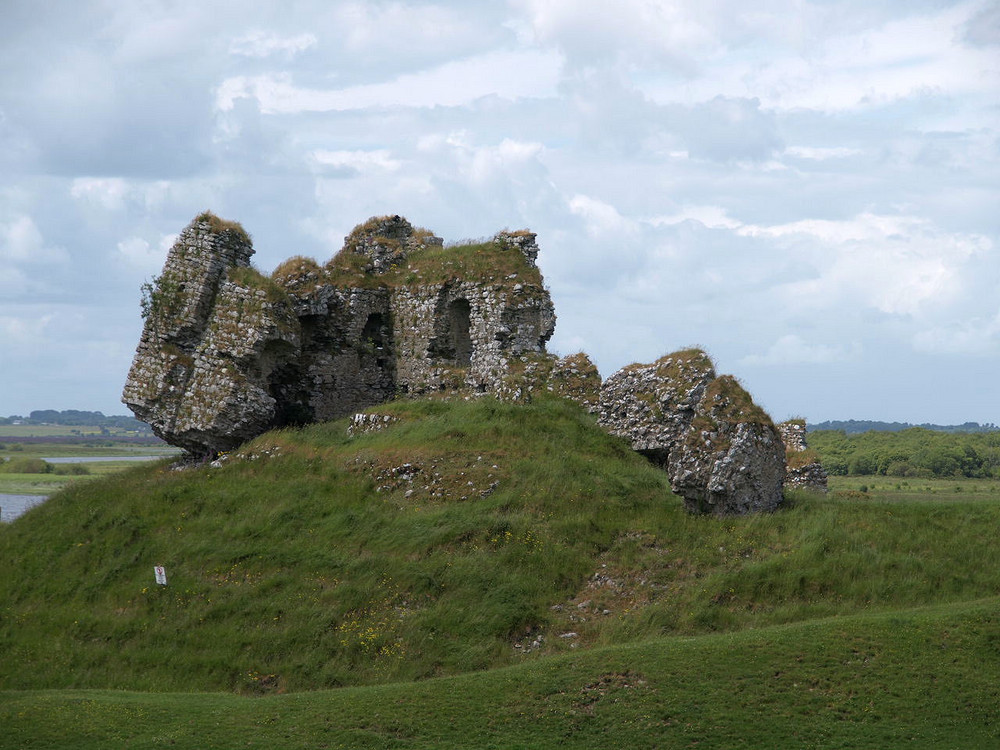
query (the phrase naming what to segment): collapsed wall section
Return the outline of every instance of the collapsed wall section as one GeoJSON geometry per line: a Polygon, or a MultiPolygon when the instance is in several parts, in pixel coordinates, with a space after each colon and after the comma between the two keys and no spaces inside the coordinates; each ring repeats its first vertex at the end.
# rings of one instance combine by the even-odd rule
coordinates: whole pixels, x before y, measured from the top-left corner
{"type": "Polygon", "coordinates": [[[784,446],[775,425],[731,375],[717,376],[710,359],[701,350],[691,349],[668,355],[651,364],[634,364],[609,377],[602,386],[598,414],[599,423],[612,433],[626,438],[632,446],[666,471],[674,491],[683,498],[688,511],[701,514],[734,515],[775,509],[781,502],[785,469],[784,446]]]}
{"type": "Polygon", "coordinates": [[[297,323],[286,300],[248,267],[254,251],[247,233],[237,224],[225,222],[210,214],[202,214],[183,230],[170,251],[162,274],[144,289],[144,329],[123,391],[123,401],[164,440],[199,455],[229,449],[258,433],[272,422],[274,399],[268,396],[268,378],[277,362],[295,351],[297,344],[297,323]]]}
{"type": "Polygon", "coordinates": [[[828,476],[820,461],[817,453],[808,447],[806,439],[806,423],[804,419],[791,419],[777,425],[786,449],[786,471],[785,482],[786,486],[824,493],[828,492],[828,476]]]}
{"type": "Polygon", "coordinates": [[[323,267],[310,258],[292,257],[266,278],[248,266],[253,249],[248,236],[238,226],[204,213],[182,232],[148,297],[145,326],[122,399],[166,441],[200,455],[229,449],[271,427],[339,418],[393,398],[397,394],[447,391],[500,392],[511,357],[542,354],[556,324],[554,310],[535,263],[538,250],[533,232],[504,232],[489,241],[446,249],[439,238],[398,216],[374,217],[349,233],[342,250],[323,267]]]}

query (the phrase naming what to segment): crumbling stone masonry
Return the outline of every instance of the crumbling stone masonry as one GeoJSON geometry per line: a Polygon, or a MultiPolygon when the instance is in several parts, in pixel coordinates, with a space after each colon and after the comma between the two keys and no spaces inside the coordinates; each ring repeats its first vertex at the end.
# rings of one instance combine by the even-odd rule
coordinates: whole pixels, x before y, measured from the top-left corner
{"type": "MultiPolygon", "coordinates": [[[[487,242],[444,249],[441,239],[398,216],[376,217],[352,230],[339,253],[324,265],[306,257],[291,257],[267,278],[250,266],[253,247],[243,228],[205,212],[184,229],[169,254],[161,275],[144,290],[145,325],[123,393],[123,401],[164,440],[203,457],[226,451],[273,427],[340,418],[401,395],[453,392],[519,400],[544,391],[572,399],[599,416],[599,423],[662,466],[690,511],[723,515],[774,509],[781,502],[786,450],[775,425],[731,376],[717,376],[709,358],[700,350],[679,351],[652,364],[627,366],[603,383],[596,368],[584,352],[558,360],[544,349],[554,330],[555,312],[536,262],[538,247],[531,231],[501,232],[487,242]]],[[[361,417],[351,427],[360,430],[379,427],[361,417]]]]}
{"type": "Polygon", "coordinates": [[[732,376],[717,376],[710,359],[702,350],[690,349],[668,355],[651,364],[637,364],[624,368],[605,380],[600,393],[599,423],[611,432],[628,440],[634,449],[646,455],[668,473],[673,491],[683,497],[690,512],[720,515],[733,515],[774,510],[782,501],[785,449],[775,425],[732,376]]]}
{"type": "Polygon", "coordinates": [[[786,469],[785,482],[786,486],[826,493],[828,489],[828,478],[816,452],[808,448],[806,440],[806,424],[804,419],[794,419],[777,424],[786,448],[786,469]]]}
{"type": "Polygon", "coordinates": [[[252,243],[240,226],[203,213],[182,232],[169,254],[161,276],[146,290],[144,330],[124,389],[123,401],[163,439],[200,456],[228,450],[274,426],[340,418],[403,393],[418,394],[458,388],[480,393],[503,392],[512,358],[543,354],[556,322],[553,306],[535,261],[538,251],[534,233],[502,232],[489,242],[444,250],[440,239],[397,216],[375,218],[356,228],[346,239],[343,250],[324,266],[300,256],[283,263],[269,279],[250,267],[252,243]]]}

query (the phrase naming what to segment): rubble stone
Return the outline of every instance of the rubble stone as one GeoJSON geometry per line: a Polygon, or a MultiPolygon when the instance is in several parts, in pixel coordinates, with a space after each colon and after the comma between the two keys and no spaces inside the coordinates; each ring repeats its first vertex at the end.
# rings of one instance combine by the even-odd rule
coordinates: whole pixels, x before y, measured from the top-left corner
{"type": "Polygon", "coordinates": [[[828,492],[828,475],[819,460],[818,455],[808,447],[806,439],[806,424],[804,419],[792,419],[777,425],[786,449],[786,469],[785,482],[786,486],[824,493],[828,492]]]}
{"type": "Polygon", "coordinates": [[[682,497],[690,512],[730,515],[773,510],[781,503],[784,472],[784,446],[775,425],[732,376],[717,376],[710,359],[702,350],[688,349],[663,357],[654,363],[630,365],[609,377],[601,387],[598,422],[611,432],[628,440],[634,449],[642,453],[668,473],[673,491],[682,497]]]}

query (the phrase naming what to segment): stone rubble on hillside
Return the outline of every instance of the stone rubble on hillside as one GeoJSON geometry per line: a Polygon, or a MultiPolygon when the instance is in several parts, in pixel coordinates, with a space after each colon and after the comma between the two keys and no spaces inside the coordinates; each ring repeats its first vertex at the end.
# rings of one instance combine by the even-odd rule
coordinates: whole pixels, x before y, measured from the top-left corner
{"type": "Polygon", "coordinates": [[[576,402],[592,413],[596,413],[599,407],[600,393],[602,383],[600,373],[587,354],[581,352],[556,360],[553,364],[546,386],[548,391],[576,402]]]}
{"type": "Polygon", "coordinates": [[[599,423],[662,466],[690,511],[725,514],[774,509],[780,501],[785,449],[774,425],[732,377],[717,377],[708,356],[697,350],[675,353],[652,364],[628,366],[603,383],[596,367],[583,352],[559,360],[544,349],[555,328],[555,310],[537,265],[537,237],[530,231],[500,232],[489,242],[446,250],[440,238],[398,216],[375,217],[353,229],[340,252],[324,265],[300,255],[287,260],[268,278],[249,265],[254,249],[243,227],[204,213],[180,233],[161,274],[144,296],[145,325],[123,393],[123,401],[162,438],[196,456],[212,458],[273,427],[334,419],[353,414],[352,435],[384,427],[393,420],[358,413],[401,395],[491,395],[516,402],[546,391],[574,400],[599,417],[599,423]]]}
{"type": "Polygon", "coordinates": [[[651,364],[630,365],[609,377],[601,388],[598,422],[614,435],[619,435],[668,473],[673,491],[682,497],[689,512],[725,515],[774,510],[782,501],[782,487],[785,470],[784,447],[776,427],[732,376],[717,376],[708,355],[694,348],[668,355],[651,364]]]}
{"type": "Polygon", "coordinates": [[[380,431],[400,421],[397,417],[390,415],[363,412],[354,414],[348,427],[348,434],[353,437],[359,435],[380,431]]]}
{"type": "Polygon", "coordinates": [[[804,420],[794,419],[777,424],[786,448],[786,469],[785,482],[786,486],[826,493],[828,489],[828,478],[825,470],[816,455],[808,449],[806,438],[806,425],[804,420]]]}

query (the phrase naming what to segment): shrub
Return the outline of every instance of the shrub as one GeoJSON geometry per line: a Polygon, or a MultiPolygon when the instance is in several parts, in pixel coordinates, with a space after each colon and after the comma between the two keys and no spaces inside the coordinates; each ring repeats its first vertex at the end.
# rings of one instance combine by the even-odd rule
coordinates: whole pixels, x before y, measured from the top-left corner
{"type": "Polygon", "coordinates": [[[60,475],[81,476],[90,474],[90,469],[86,466],[82,464],[62,464],[57,466],[53,467],[53,473],[60,475]]]}
{"type": "Polygon", "coordinates": [[[53,466],[40,458],[17,457],[10,460],[0,468],[4,473],[37,474],[52,473],[53,466]]]}

